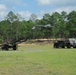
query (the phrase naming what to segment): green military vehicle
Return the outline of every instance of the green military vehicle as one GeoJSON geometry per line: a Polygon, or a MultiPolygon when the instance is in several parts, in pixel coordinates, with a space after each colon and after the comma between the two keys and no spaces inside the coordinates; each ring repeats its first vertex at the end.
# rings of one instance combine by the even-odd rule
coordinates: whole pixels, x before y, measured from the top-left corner
{"type": "Polygon", "coordinates": [[[76,48],[76,39],[74,38],[69,38],[65,40],[58,40],[54,42],[54,46],[52,47],[57,48],[76,48]]]}

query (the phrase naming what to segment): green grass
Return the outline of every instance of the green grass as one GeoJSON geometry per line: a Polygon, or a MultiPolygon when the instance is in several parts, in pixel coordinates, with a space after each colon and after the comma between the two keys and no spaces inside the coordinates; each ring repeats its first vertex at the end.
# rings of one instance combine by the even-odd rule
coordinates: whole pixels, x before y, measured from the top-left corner
{"type": "Polygon", "coordinates": [[[0,51],[0,75],[76,75],[76,49],[70,48],[72,49],[55,49],[51,46],[53,45],[21,45],[23,46],[19,46],[17,51],[0,51]]]}

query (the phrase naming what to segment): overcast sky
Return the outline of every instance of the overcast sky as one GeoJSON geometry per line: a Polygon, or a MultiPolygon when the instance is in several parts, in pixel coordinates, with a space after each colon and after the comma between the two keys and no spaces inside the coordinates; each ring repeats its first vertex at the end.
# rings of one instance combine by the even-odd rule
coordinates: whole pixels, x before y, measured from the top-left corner
{"type": "Polygon", "coordinates": [[[76,12],[76,0],[0,0],[0,20],[4,19],[5,16],[9,11],[13,11],[14,13],[18,13],[24,18],[27,20],[29,19],[30,15],[34,13],[35,14],[37,15],[39,19],[43,17],[42,16],[46,13],[52,14],[54,12],[59,12],[59,13],[63,11],[66,11],[68,13],[71,11],[75,10],[76,12]]]}

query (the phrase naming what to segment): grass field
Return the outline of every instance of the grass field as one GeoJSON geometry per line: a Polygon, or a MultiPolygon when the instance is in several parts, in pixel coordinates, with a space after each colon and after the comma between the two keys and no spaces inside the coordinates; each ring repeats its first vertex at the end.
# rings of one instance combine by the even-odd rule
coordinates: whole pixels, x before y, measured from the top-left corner
{"type": "Polygon", "coordinates": [[[76,75],[76,49],[70,48],[72,49],[55,49],[52,47],[53,46],[49,44],[45,45],[29,44],[25,45],[27,44],[22,44],[24,45],[19,45],[18,50],[16,51],[0,51],[0,75],[76,75]]]}

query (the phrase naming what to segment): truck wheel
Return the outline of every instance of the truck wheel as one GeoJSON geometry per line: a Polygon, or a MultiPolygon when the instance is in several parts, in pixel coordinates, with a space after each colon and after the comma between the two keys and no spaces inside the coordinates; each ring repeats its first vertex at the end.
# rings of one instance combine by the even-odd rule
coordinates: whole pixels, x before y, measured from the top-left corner
{"type": "Polygon", "coordinates": [[[76,48],[76,46],[73,46],[73,48],[76,48]]]}
{"type": "Polygon", "coordinates": [[[67,48],[72,48],[69,46],[67,46],[67,48]]]}
{"type": "Polygon", "coordinates": [[[62,48],[65,48],[65,46],[62,46],[62,48]]]}

